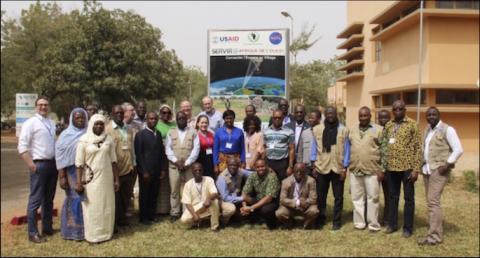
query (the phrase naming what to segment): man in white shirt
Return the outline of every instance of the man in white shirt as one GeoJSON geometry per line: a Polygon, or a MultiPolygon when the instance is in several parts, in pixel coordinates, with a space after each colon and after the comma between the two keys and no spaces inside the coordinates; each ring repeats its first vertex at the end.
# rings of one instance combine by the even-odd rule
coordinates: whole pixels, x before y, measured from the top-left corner
{"type": "Polygon", "coordinates": [[[24,161],[30,170],[30,192],[27,210],[29,241],[36,243],[46,242],[42,235],[52,235],[53,233],[52,223],[53,203],[56,187],[58,172],[56,168],[55,157],[55,123],[47,117],[49,109],[49,102],[46,97],[42,96],[35,101],[37,114],[29,119],[23,124],[20,135],[18,145],[18,151],[24,161]],[[37,210],[42,205],[42,224],[43,234],[39,234],[36,221],[37,210]]]}
{"type": "Polygon", "coordinates": [[[198,157],[200,149],[200,143],[195,130],[187,126],[187,117],[183,111],[178,111],[176,117],[177,127],[170,130],[169,131],[166,138],[166,154],[169,161],[169,178],[171,190],[170,200],[171,206],[171,218],[173,222],[180,217],[181,211],[180,197],[181,183],[187,181],[192,178],[191,165],[195,162],[198,157]]]}
{"type": "Polygon", "coordinates": [[[423,238],[418,241],[418,245],[436,245],[443,242],[442,211],[440,205],[441,194],[448,179],[448,175],[458,158],[464,153],[459,139],[454,128],[444,123],[440,119],[440,111],[435,107],[429,107],[426,113],[426,118],[429,125],[425,130],[424,149],[424,164],[422,168],[427,199],[429,229],[426,237],[423,238]]]}
{"type": "Polygon", "coordinates": [[[214,132],[219,128],[223,126],[224,121],[223,120],[223,115],[213,107],[213,100],[209,96],[205,96],[202,100],[203,111],[198,114],[197,117],[202,114],[207,115],[207,116],[209,120],[209,129],[210,129],[214,132]]]}
{"type": "MultiPolygon", "coordinates": [[[[210,218],[211,228],[214,231],[219,231],[219,225],[220,210],[219,201],[219,195],[212,178],[207,176],[203,176],[203,169],[201,163],[193,163],[192,168],[193,178],[188,181],[185,185],[182,196],[182,203],[186,206],[186,210],[184,211],[180,220],[184,224],[190,226],[195,225],[199,226],[202,219],[210,218]]],[[[232,216],[235,210],[228,210],[228,217],[232,216]]]]}

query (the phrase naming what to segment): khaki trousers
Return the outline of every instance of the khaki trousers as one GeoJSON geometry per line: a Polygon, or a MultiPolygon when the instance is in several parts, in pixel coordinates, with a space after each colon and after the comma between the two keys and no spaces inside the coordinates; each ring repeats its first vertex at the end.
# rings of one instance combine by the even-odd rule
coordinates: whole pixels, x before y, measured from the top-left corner
{"type": "MultiPolygon", "coordinates": [[[[214,230],[218,228],[219,226],[220,208],[218,200],[214,200],[209,208],[199,214],[200,219],[206,219],[210,216],[211,229],[214,230]]],[[[227,204],[231,203],[222,203],[222,221],[228,221],[235,212],[235,207],[232,203],[231,206],[227,204]]],[[[181,223],[191,227],[193,223],[193,218],[191,213],[186,209],[185,209],[180,219],[181,223]]],[[[193,207],[195,211],[199,210],[203,207],[203,203],[199,203],[193,207]]]]}
{"type": "Polygon", "coordinates": [[[277,218],[282,224],[286,224],[290,223],[294,216],[303,216],[304,218],[304,228],[308,228],[314,223],[316,219],[319,214],[319,212],[318,208],[316,204],[312,204],[308,209],[302,212],[302,211],[290,208],[282,205],[276,210],[275,214],[277,218]]]}
{"type": "Polygon", "coordinates": [[[223,225],[227,225],[231,218],[237,211],[235,204],[228,202],[221,201],[221,217],[223,225]]]}
{"type": "Polygon", "coordinates": [[[355,228],[361,229],[365,228],[368,223],[368,228],[371,230],[377,231],[381,229],[378,219],[379,209],[379,190],[380,184],[377,179],[377,175],[354,176],[356,175],[351,174],[350,178],[351,182],[351,193],[353,205],[353,223],[355,228]],[[365,220],[365,194],[367,197],[367,213],[366,211],[367,217],[365,220]]]}
{"type": "Polygon", "coordinates": [[[170,164],[169,166],[169,170],[170,194],[170,207],[171,205],[170,214],[172,216],[177,216],[177,217],[181,215],[181,192],[182,194],[184,184],[193,177],[190,167],[181,173],[174,165],[170,164]]]}
{"type": "Polygon", "coordinates": [[[428,214],[428,218],[429,226],[427,238],[431,241],[439,242],[443,242],[443,221],[442,210],[440,204],[441,195],[446,184],[448,179],[446,175],[440,175],[437,170],[433,170],[431,174],[427,175],[423,174],[426,196],[427,200],[428,214]]]}

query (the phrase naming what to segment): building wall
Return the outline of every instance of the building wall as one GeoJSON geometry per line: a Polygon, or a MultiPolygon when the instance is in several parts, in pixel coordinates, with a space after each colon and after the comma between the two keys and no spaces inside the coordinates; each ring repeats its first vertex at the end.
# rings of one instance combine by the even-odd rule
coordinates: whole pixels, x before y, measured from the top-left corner
{"type": "Polygon", "coordinates": [[[452,18],[430,17],[427,23],[429,27],[428,41],[429,55],[428,59],[429,69],[429,79],[427,83],[449,85],[450,87],[469,88],[474,88],[479,76],[479,23],[478,19],[457,18],[452,18]]]}

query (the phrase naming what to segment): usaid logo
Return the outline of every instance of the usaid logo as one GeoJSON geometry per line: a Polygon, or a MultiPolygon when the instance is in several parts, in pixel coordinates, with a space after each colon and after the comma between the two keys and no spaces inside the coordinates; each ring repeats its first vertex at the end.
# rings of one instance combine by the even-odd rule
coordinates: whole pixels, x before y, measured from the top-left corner
{"type": "Polygon", "coordinates": [[[270,42],[274,45],[277,45],[281,43],[282,39],[282,35],[278,32],[274,32],[270,34],[269,38],[270,42]]]}
{"type": "Polygon", "coordinates": [[[240,38],[238,37],[240,36],[217,36],[213,37],[213,43],[225,43],[238,42],[240,38]]]}

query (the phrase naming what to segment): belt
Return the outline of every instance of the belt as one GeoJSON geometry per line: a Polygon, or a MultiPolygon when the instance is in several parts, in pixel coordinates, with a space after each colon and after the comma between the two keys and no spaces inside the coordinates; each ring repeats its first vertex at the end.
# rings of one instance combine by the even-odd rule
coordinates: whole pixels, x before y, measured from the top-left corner
{"type": "Polygon", "coordinates": [[[34,159],[33,162],[53,162],[56,160],[54,159],[34,159]]]}

